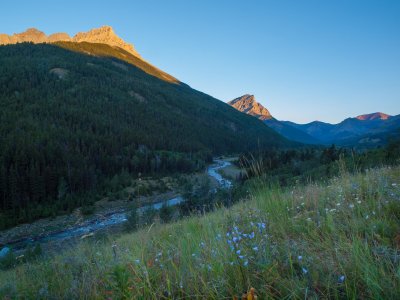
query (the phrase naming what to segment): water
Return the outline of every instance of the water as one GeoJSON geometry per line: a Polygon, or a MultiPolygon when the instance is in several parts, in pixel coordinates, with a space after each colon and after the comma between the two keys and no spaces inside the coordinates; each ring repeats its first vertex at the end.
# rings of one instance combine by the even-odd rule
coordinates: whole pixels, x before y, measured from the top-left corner
{"type": "Polygon", "coordinates": [[[212,177],[217,180],[217,181],[222,188],[230,188],[232,187],[232,183],[231,181],[227,179],[222,177],[217,171],[230,165],[231,165],[231,163],[227,161],[219,160],[214,160],[215,164],[212,165],[208,167],[207,171],[208,175],[212,177]]]}
{"type": "MultiPolygon", "coordinates": [[[[26,238],[7,245],[15,250],[22,250],[28,246],[36,243],[40,243],[42,244],[53,241],[60,241],[72,238],[78,238],[115,225],[121,224],[127,221],[127,215],[126,211],[118,211],[120,212],[115,212],[97,219],[87,221],[75,227],[45,235],[26,238]]],[[[222,177],[217,171],[227,166],[231,165],[231,163],[223,160],[215,160],[214,163],[207,168],[207,174],[215,179],[222,188],[229,188],[233,185],[231,181],[222,177]]],[[[157,210],[161,209],[163,205],[174,206],[186,201],[180,196],[167,200],[143,206],[138,209],[139,214],[140,213],[150,208],[157,210]]]]}

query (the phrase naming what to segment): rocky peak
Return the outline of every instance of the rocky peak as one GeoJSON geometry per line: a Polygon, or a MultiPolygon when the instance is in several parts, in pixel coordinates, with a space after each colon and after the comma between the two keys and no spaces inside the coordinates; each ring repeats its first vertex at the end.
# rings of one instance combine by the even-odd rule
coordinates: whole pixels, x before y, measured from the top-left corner
{"type": "Polygon", "coordinates": [[[269,111],[263,106],[259,103],[258,103],[253,95],[246,94],[233,100],[228,102],[228,104],[240,111],[258,118],[261,120],[266,120],[271,119],[273,118],[269,111]]]}
{"type": "Polygon", "coordinates": [[[386,120],[392,117],[393,116],[388,115],[384,113],[378,112],[375,113],[367,114],[357,116],[356,119],[364,121],[371,120],[375,120],[377,119],[382,120],[386,120]]]}
{"type": "Polygon", "coordinates": [[[24,32],[12,35],[0,34],[0,45],[9,44],[14,44],[23,42],[44,43],[52,43],[60,41],[86,42],[93,43],[100,43],[121,48],[130,53],[138,57],[141,57],[131,44],[127,43],[115,34],[114,29],[110,26],[102,26],[102,27],[93,29],[87,32],[79,32],[72,38],[66,33],[55,33],[48,36],[44,33],[34,28],[29,28],[24,32]]]}
{"type": "Polygon", "coordinates": [[[28,28],[26,31],[18,34],[14,34],[13,37],[17,39],[18,41],[23,42],[29,42],[40,43],[45,42],[47,38],[45,34],[41,31],[40,31],[35,28],[28,28]]]}
{"type": "Polygon", "coordinates": [[[132,44],[127,43],[116,35],[112,27],[110,26],[101,26],[103,27],[93,29],[87,32],[80,32],[76,34],[73,38],[73,42],[83,42],[100,43],[118,47],[123,49],[135,55],[136,56],[140,56],[134,48],[132,44]]]}

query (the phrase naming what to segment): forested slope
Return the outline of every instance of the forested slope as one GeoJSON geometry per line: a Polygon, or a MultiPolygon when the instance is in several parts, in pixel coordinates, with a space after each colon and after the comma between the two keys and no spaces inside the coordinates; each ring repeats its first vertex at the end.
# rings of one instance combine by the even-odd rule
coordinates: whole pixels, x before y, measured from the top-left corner
{"type": "Polygon", "coordinates": [[[288,147],[288,142],[256,119],[238,112],[224,103],[193,89],[154,67],[121,49],[101,44],[77,43],[61,43],[57,45],[25,43],[0,47],[0,212],[4,212],[21,221],[84,204],[85,200],[70,197],[98,189],[106,179],[124,171],[130,174],[191,171],[201,168],[212,154],[239,152],[260,147],[288,147]]]}

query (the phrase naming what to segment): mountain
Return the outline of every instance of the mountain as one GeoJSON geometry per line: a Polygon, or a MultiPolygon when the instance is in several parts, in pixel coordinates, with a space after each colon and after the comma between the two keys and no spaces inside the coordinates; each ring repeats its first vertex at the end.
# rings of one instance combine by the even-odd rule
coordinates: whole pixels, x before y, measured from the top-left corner
{"type": "Polygon", "coordinates": [[[396,135],[396,131],[400,128],[400,116],[392,116],[378,112],[379,113],[374,113],[362,115],[352,118],[348,118],[337,124],[332,124],[316,121],[305,124],[298,124],[291,122],[285,122],[286,124],[304,132],[319,140],[325,144],[335,144],[343,146],[372,147],[386,144],[389,138],[396,135]]]}
{"type": "MultiPolygon", "coordinates": [[[[62,34],[47,36],[37,30],[28,30],[23,34],[10,36],[14,44],[0,46],[0,223],[10,220],[21,222],[64,211],[93,202],[94,197],[90,193],[112,190],[122,182],[126,174],[158,174],[201,170],[212,155],[234,153],[263,148],[275,148],[287,147],[294,145],[258,120],[239,112],[225,103],[190,87],[145,61],[138,55],[105,40],[103,44],[98,34],[105,30],[90,30],[87,36],[78,34],[70,41],[62,34]],[[3,218],[3,213],[10,214],[10,218],[3,218]],[[21,43],[15,41],[31,41],[21,43]]],[[[106,28],[107,36],[113,31],[106,28]]]]}
{"type": "Polygon", "coordinates": [[[102,27],[93,29],[87,32],[79,32],[72,38],[66,33],[55,33],[49,36],[42,32],[34,28],[29,28],[24,32],[11,35],[4,34],[0,34],[0,45],[14,44],[23,42],[42,43],[53,43],[62,41],[81,42],[98,43],[120,48],[135,56],[141,57],[135,49],[132,44],[127,43],[115,34],[113,28],[109,26],[102,26],[102,27]]]}
{"type": "Polygon", "coordinates": [[[265,107],[258,103],[253,95],[246,94],[233,100],[228,102],[228,104],[240,111],[258,118],[261,120],[265,120],[272,119],[272,115],[270,113],[265,107]]]}
{"type": "Polygon", "coordinates": [[[365,148],[369,148],[384,145],[390,140],[398,136],[398,132],[400,128],[400,115],[396,116],[391,116],[382,112],[360,115],[353,118],[348,118],[337,124],[332,124],[319,121],[315,121],[305,124],[299,124],[288,121],[281,121],[274,118],[267,109],[257,102],[254,96],[246,94],[227,103],[242,112],[256,117],[263,121],[266,125],[285,137],[290,140],[306,144],[336,144],[342,146],[365,148]]]}
{"type": "Polygon", "coordinates": [[[246,114],[256,117],[264,122],[267,126],[271,128],[288,139],[294,141],[307,144],[318,144],[321,142],[319,140],[300,130],[288,125],[284,122],[275,119],[265,107],[256,101],[254,95],[247,94],[242,96],[228,102],[227,103],[238,110],[246,114]]]}

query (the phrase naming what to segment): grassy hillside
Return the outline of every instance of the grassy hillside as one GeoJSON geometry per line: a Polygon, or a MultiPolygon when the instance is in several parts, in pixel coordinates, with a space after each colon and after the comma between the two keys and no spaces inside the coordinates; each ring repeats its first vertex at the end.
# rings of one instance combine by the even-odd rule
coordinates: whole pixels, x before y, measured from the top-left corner
{"type": "Polygon", "coordinates": [[[124,51],[107,45],[83,43],[61,43],[57,45],[27,44],[0,46],[0,228],[40,217],[57,214],[94,201],[92,193],[103,190],[111,178],[127,172],[132,175],[188,172],[201,169],[212,154],[239,152],[260,147],[285,147],[290,143],[256,119],[242,114],[224,103],[175,80],[174,78],[124,51]]]}
{"type": "Polygon", "coordinates": [[[229,209],[222,209],[204,216],[193,217],[168,225],[154,225],[135,233],[127,234],[111,240],[82,242],[78,247],[50,257],[44,257],[33,263],[22,265],[14,269],[0,273],[0,296],[26,298],[89,299],[231,299],[254,287],[260,299],[273,298],[322,298],[395,299],[400,297],[399,259],[400,203],[400,167],[370,169],[362,174],[349,175],[342,169],[341,176],[321,185],[294,186],[285,190],[271,187],[266,182],[258,181],[249,191],[248,201],[236,205],[229,209]]]}

